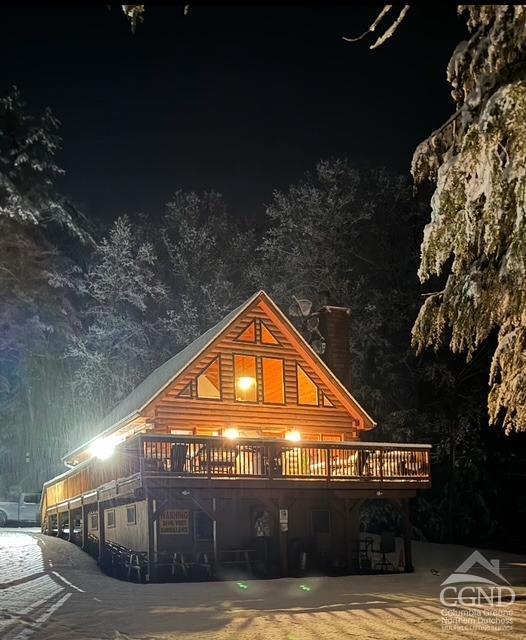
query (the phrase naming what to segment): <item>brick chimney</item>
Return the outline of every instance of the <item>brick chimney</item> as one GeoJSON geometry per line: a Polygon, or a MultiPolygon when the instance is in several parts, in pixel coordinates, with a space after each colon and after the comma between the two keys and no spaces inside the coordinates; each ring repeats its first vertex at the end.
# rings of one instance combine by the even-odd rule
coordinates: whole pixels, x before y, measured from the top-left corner
{"type": "Polygon", "coordinates": [[[350,388],[350,322],[351,312],[348,307],[330,304],[330,298],[328,292],[321,292],[318,297],[319,303],[318,313],[319,321],[318,328],[325,342],[325,350],[321,357],[346,388],[350,388]]]}

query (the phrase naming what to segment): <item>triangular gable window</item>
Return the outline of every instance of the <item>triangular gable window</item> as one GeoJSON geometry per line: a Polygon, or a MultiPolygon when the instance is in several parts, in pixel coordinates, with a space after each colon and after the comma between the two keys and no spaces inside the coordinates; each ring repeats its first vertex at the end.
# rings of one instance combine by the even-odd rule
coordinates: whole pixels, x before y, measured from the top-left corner
{"type": "Polygon", "coordinates": [[[327,407],[334,407],[334,405],[332,401],[323,393],[322,396],[322,406],[327,407]]]}
{"type": "Polygon", "coordinates": [[[275,345],[279,345],[280,343],[263,321],[261,321],[261,343],[264,344],[275,345]]]}
{"type": "Polygon", "coordinates": [[[181,391],[178,395],[180,397],[187,398],[191,398],[192,396],[192,387],[191,383],[188,383],[181,391]]]}
{"type": "Polygon", "coordinates": [[[310,377],[301,366],[302,365],[297,364],[297,384],[298,404],[303,405],[313,405],[317,406],[319,403],[318,399],[319,397],[319,393],[318,386],[314,383],[310,377]]]}
{"type": "Polygon", "coordinates": [[[236,339],[238,341],[252,343],[256,343],[256,330],[255,321],[252,321],[242,332],[236,339]]]}
{"type": "Polygon", "coordinates": [[[221,399],[220,365],[219,356],[197,377],[197,397],[203,399],[221,399]]]}

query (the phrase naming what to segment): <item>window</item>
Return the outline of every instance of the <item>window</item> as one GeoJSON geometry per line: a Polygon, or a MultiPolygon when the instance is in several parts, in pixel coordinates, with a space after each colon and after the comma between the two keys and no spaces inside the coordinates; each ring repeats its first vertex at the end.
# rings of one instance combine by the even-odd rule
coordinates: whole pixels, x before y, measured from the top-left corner
{"type": "Polygon", "coordinates": [[[106,526],[109,528],[114,528],[115,526],[115,510],[111,509],[113,510],[110,510],[106,511],[106,526]]]}
{"type": "Polygon", "coordinates": [[[334,405],[332,401],[323,393],[322,396],[322,405],[325,407],[334,407],[334,405]]]}
{"type": "Polygon", "coordinates": [[[235,340],[243,342],[256,343],[256,330],[255,321],[252,321],[242,332],[235,340]]]}
{"type": "Polygon", "coordinates": [[[221,399],[220,371],[220,361],[218,356],[197,378],[197,396],[201,399],[221,399]]]}
{"type": "Polygon", "coordinates": [[[256,357],[249,355],[243,355],[235,354],[234,359],[235,391],[235,398],[237,401],[252,402],[257,402],[257,378],[256,357]]]}
{"type": "Polygon", "coordinates": [[[262,364],[263,388],[263,400],[265,403],[280,404],[285,404],[284,378],[284,365],[283,360],[276,358],[270,358],[262,357],[262,364]]]}
{"type": "Polygon", "coordinates": [[[205,512],[201,511],[194,511],[194,537],[196,541],[213,541],[213,521],[205,512]]]}
{"type": "Polygon", "coordinates": [[[301,365],[297,364],[297,382],[298,404],[305,405],[318,405],[318,387],[304,370],[301,365]]]}
{"type": "Polygon", "coordinates": [[[40,502],[40,494],[25,494],[23,501],[27,504],[39,504],[40,502]]]}
{"type": "Polygon", "coordinates": [[[126,514],[127,524],[130,525],[135,525],[136,523],[136,505],[131,505],[133,506],[128,506],[126,509],[126,514]]]}
{"type": "Polygon", "coordinates": [[[263,321],[261,321],[261,342],[264,344],[275,345],[279,345],[279,342],[263,321]]]}
{"type": "Polygon", "coordinates": [[[97,512],[91,512],[89,515],[89,520],[90,524],[89,528],[92,530],[98,530],[98,516],[97,512]]]}
{"type": "Polygon", "coordinates": [[[192,397],[192,387],[191,383],[189,383],[184,387],[185,388],[178,393],[179,397],[190,398],[192,397]]]}
{"type": "Polygon", "coordinates": [[[329,510],[321,509],[316,509],[311,511],[312,531],[315,534],[325,534],[330,533],[330,514],[329,510]]]}

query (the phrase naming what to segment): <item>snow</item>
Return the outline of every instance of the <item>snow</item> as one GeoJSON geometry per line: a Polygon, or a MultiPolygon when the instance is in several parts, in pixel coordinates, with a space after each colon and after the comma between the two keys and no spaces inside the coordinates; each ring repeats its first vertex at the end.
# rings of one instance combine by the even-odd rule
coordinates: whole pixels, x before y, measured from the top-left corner
{"type": "MultiPolygon", "coordinates": [[[[246,581],[248,589],[241,589],[236,582],[157,584],[144,585],[118,581],[101,574],[95,562],[72,544],[23,529],[0,531],[0,637],[6,640],[40,639],[67,640],[139,639],[270,640],[302,640],[352,638],[370,638],[390,640],[468,638],[483,637],[469,632],[441,632],[441,607],[438,597],[441,581],[465,559],[472,550],[461,546],[414,543],[414,553],[417,570],[414,574],[363,576],[246,581]],[[433,575],[429,569],[437,570],[441,575],[433,575]]],[[[518,595],[526,596],[526,557],[493,551],[485,554],[489,558],[500,558],[503,574],[513,584],[518,595]]],[[[514,631],[508,638],[522,638],[526,632],[526,607],[521,599],[514,604],[514,631]]],[[[484,638],[505,637],[500,633],[484,632],[484,638]]]]}

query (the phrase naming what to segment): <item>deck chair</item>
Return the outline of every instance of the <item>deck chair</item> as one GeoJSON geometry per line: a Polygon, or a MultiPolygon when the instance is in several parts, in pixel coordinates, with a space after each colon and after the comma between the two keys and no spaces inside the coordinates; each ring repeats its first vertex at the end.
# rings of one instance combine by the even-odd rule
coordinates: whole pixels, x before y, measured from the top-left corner
{"type": "Polygon", "coordinates": [[[175,472],[183,472],[185,471],[188,446],[187,444],[175,444],[172,446],[171,457],[171,470],[175,472]]]}

